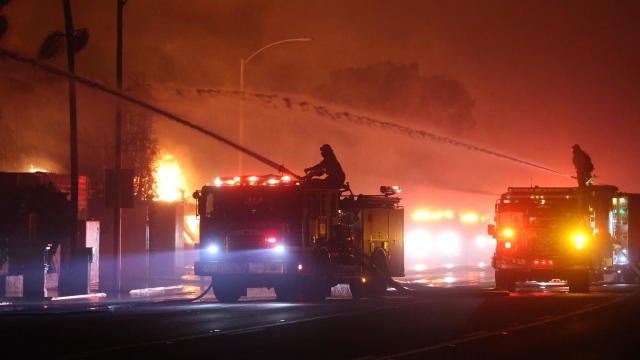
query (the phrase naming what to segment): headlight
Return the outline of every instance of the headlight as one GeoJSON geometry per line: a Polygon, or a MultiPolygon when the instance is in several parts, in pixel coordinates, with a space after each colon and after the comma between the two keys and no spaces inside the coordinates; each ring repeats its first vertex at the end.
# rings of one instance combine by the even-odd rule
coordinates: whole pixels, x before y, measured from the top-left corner
{"type": "Polygon", "coordinates": [[[216,244],[211,244],[206,248],[206,252],[210,254],[217,254],[220,250],[219,246],[216,244]]]}
{"type": "Polygon", "coordinates": [[[514,229],[510,227],[505,227],[500,229],[499,235],[499,239],[503,241],[503,245],[505,249],[511,249],[513,245],[513,240],[515,240],[515,236],[516,234],[514,229]]]}
{"type": "Polygon", "coordinates": [[[271,235],[266,237],[265,237],[264,241],[265,243],[265,247],[268,248],[272,249],[274,252],[279,253],[284,253],[286,249],[284,243],[284,239],[276,236],[271,235]]]}

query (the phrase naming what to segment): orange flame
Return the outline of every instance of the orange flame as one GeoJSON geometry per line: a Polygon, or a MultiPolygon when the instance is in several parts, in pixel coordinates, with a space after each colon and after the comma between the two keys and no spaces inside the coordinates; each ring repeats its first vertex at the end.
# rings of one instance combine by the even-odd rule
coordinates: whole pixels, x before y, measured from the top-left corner
{"type": "Polygon", "coordinates": [[[171,155],[166,154],[160,159],[156,161],[156,170],[154,176],[156,183],[157,196],[155,200],[174,202],[185,198],[185,180],[181,169],[176,159],[171,155]]]}

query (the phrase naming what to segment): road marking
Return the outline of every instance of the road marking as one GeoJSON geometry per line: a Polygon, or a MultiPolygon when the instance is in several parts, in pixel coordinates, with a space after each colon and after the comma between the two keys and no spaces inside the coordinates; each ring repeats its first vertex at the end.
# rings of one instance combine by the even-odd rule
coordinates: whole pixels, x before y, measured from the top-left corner
{"type": "Polygon", "coordinates": [[[519,331],[564,319],[570,318],[608,306],[612,305],[625,299],[629,296],[639,295],[640,291],[636,291],[626,296],[616,297],[609,301],[599,304],[588,305],[582,309],[569,313],[556,316],[542,318],[534,322],[510,327],[493,331],[482,332],[483,331],[466,334],[457,339],[452,340],[433,345],[402,352],[391,354],[385,356],[375,357],[369,356],[353,359],[356,360],[380,360],[385,359],[387,360],[400,358],[406,356],[415,355],[428,352],[434,350],[449,347],[454,347],[463,343],[486,338],[503,335],[508,335],[509,333],[519,331]]]}

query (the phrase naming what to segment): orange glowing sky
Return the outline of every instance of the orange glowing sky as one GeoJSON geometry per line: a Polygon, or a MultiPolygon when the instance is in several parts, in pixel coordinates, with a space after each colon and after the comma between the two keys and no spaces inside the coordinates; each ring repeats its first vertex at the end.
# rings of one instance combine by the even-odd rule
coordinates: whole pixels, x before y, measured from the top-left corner
{"type": "MultiPolygon", "coordinates": [[[[444,75],[462,82],[474,101],[475,130],[447,136],[564,173],[573,173],[570,146],[577,142],[591,155],[596,167],[596,183],[616,185],[627,192],[640,192],[640,173],[635,159],[640,153],[640,143],[636,139],[640,129],[640,21],[640,3],[632,0],[604,1],[577,0],[465,1],[306,0],[302,1],[233,0],[209,1],[130,0],[125,7],[125,80],[137,75],[153,86],[155,104],[236,141],[239,110],[246,120],[244,138],[251,149],[301,174],[303,168],[319,161],[319,145],[332,143],[355,192],[371,192],[384,183],[399,184],[409,201],[491,208],[495,196],[510,186],[574,186],[571,178],[456,146],[417,139],[384,130],[354,124],[336,123],[315,114],[282,106],[283,96],[306,99],[310,91],[326,81],[334,70],[386,62],[418,65],[422,75],[444,75]],[[272,47],[247,64],[246,88],[253,92],[279,95],[271,104],[255,99],[242,102],[232,97],[176,96],[175,89],[235,89],[239,85],[239,61],[274,40],[310,36],[313,41],[272,47]]],[[[47,158],[48,163],[64,172],[66,162],[65,83],[33,70],[0,59],[0,105],[4,150],[0,156],[0,170],[15,171],[35,157],[47,158]]],[[[236,171],[238,151],[158,117],[158,131],[162,147],[175,156],[189,176],[193,190],[214,177],[236,171]]],[[[88,47],[76,56],[78,74],[113,87],[115,74],[115,0],[72,1],[76,28],[89,27],[91,36],[88,47]]],[[[0,45],[32,57],[41,41],[52,29],[63,29],[61,1],[13,0],[3,11],[11,26],[0,45]]],[[[86,138],[93,132],[110,137],[113,99],[86,88],[80,89],[79,112],[82,133],[86,138]]],[[[366,109],[348,109],[351,113],[438,133],[438,129],[424,127],[366,109]]],[[[245,160],[247,170],[262,174],[275,171],[255,161],[245,160]]],[[[83,161],[109,165],[110,155],[106,150],[101,158],[83,161]]],[[[85,142],[82,146],[106,146],[106,140],[85,142]]],[[[64,68],[63,57],[51,63],[64,68]]],[[[338,112],[342,107],[329,104],[338,112]]]]}

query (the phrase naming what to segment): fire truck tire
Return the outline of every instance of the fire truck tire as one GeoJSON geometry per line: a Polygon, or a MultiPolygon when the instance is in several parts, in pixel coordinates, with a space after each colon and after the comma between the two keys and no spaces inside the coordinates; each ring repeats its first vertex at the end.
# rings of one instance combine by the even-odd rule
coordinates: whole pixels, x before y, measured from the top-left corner
{"type": "Polygon", "coordinates": [[[639,278],[635,271],[632,268],[628,267],[622,270],[622,278],[624,282],[633,283],[637,283],[639,278]]]}
{"type": "Polygon", "coordinates": [[[496,290],[505,290],[511,292],[516,292],[516,277],[514,273],[510,271],[502,270],[495,270],[495,281],[496,287],[495,285],[496,290]]]}
{"type": "Polygon", "coordinates": [[[278,301],[287,302],[298,301],[300,297],[300,290],[298,286],[289,284],[285,285],[282,285],[274,287],[275,294],[278,301]]]}
{"type": "Polygon", "coordinates": [[[302,300],[306,301],[319,302],[324,301],[331,292],[331,288],[329,285],[330,258],[327,249],[318,249],[314,255],[314,275],[304,281],[302,289],[302,300]]]}
{"type": "Polygon", "coordinates": [[[571,293],[589,293],[590,289],[590,280],[588,271],[576,271],[568,275],[568,279],[569,291],[571,293]]]}
{"type": "Polygon", "coordinates": [[[385,294],[389,283],[390,275],[386,252],[381,248],[375,250],[371,257],[372,273],[371,282],[368,287],[369,296],[377,297],[385,294]]]}
{"type": "Polygon", "coordinates": [[[233,303],[238,301],[240,297],[244,294],[246,290],[240,287],[230,284],[220,284],[216,285],[214,280],[213,291],[214,295],[218,301],[226,303],[233,303]]]}
{"type": "Polygon", "coordinates": [[[302,296],[304,301],[319,302],[325,301],[327,293],[331,289],[324,283],[319,281],[315,281],[308,284],[303,291],[303,295],[302,296]]]}
{"type": "Polygon", "coordinates": [[[360,299],[366,296],[366,291],[364,284],[357,279],[353,280],[351,280],[349,284],[349,288],[353,299],[355,300],[360,299]]]}

